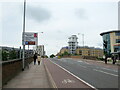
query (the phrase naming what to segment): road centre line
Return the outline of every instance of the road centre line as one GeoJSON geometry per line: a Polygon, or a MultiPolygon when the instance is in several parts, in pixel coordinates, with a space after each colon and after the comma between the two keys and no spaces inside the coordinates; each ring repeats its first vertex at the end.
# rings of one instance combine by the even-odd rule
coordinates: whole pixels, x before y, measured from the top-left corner
{"type": "Polygon", "coordinates": [[[82,61],[76,61],[79,62],[84,62],[82,61]]]}
{"type": "Polygon", "coordinates": [[[81,81],[92,88],[96,90],[99,90],[93,86],[85,81],[81,79],[80,78],[69,71],[61,66],[50,60],[51,62],[59,67],[65,71],[70,74],[77,79],[81,81]]]}
{"type": "Polygon", "coordinates": [[[84,68],[88,68],[86,66],[78,65],[84,68]]]}
{"type": "Polygon", "coordinates": [[[117,75],[106,72],[100,70],[94,69],[92,70],[100,72],[107,74],[114,76],[119,76],[117,75]]]}
{"type": "Polygon", "coordinates": [[[86,64],[90,64],[90,63],[83,61],[76,61],[81,63],[82,62],[86,64]]]}
{"type": "Polygon", "coordinates": [[[112,70],[107,68],[101,67],[96,67],[98,68],[107,70],[111,71],[118,72],[117,70],[112,70]]]}

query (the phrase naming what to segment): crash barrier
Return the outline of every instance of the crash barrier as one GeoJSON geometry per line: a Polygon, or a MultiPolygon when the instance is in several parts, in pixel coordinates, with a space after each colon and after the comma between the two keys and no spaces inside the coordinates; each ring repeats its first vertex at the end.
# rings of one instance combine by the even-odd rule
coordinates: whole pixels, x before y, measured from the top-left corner
{"type": "MultiPolygon", "coordinates": [[[[23,67],[22,59],[14,59],[16,60],[3,61],[2,64],[2,86],[6,84],[7,84],[7,82],[17,75],[17,74],[23,70],[22,66],[23,67]]],[[[28,58],[25,58],[25,67],[29,64],[27,63],[31,63],[33,60],[33,58],[32,57],[28,58]]]]}

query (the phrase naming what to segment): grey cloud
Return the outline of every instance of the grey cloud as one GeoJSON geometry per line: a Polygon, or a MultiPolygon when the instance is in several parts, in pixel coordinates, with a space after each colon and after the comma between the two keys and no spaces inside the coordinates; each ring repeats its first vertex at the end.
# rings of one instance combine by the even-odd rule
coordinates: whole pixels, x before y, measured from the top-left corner
{"type": "Polygon", "coordinates": [[[76,8],[75,13],[77,16],[78,17],[81,19],[88,19],[87,14],[85,9],[81,8],[78,9],[77,10],[76,8]]]}
{"type": "Polygon", "coordinates": [[[33,19],[39,22],[41,22],[45,20],[49,20],[51,16],[50,12],[47,10],[43,8],[39,7],[37,7],[27,6],[26,12],[28,13],[25,15],[31,19],[33,19]]]}

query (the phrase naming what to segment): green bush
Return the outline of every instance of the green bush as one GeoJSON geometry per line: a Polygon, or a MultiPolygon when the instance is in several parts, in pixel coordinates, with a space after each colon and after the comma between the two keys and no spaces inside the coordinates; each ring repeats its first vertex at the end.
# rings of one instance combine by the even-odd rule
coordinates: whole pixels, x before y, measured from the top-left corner
{"type": "Polygon", "coordinates": [[[56,56],[53,54],[49,56],[51,57],[49,58],[52,58],[56,56]]]}

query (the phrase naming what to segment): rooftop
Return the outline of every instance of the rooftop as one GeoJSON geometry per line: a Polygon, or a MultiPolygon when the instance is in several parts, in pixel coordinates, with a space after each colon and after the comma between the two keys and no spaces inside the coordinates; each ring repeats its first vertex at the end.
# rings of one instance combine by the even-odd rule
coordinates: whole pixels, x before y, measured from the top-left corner
{"type": "Polygon", "coordinates": [[[113,31],[104,32],[99,35],[103,36],[102,35],[114,32],[120,32],[120,30],[111,30],[113,31]]]}

